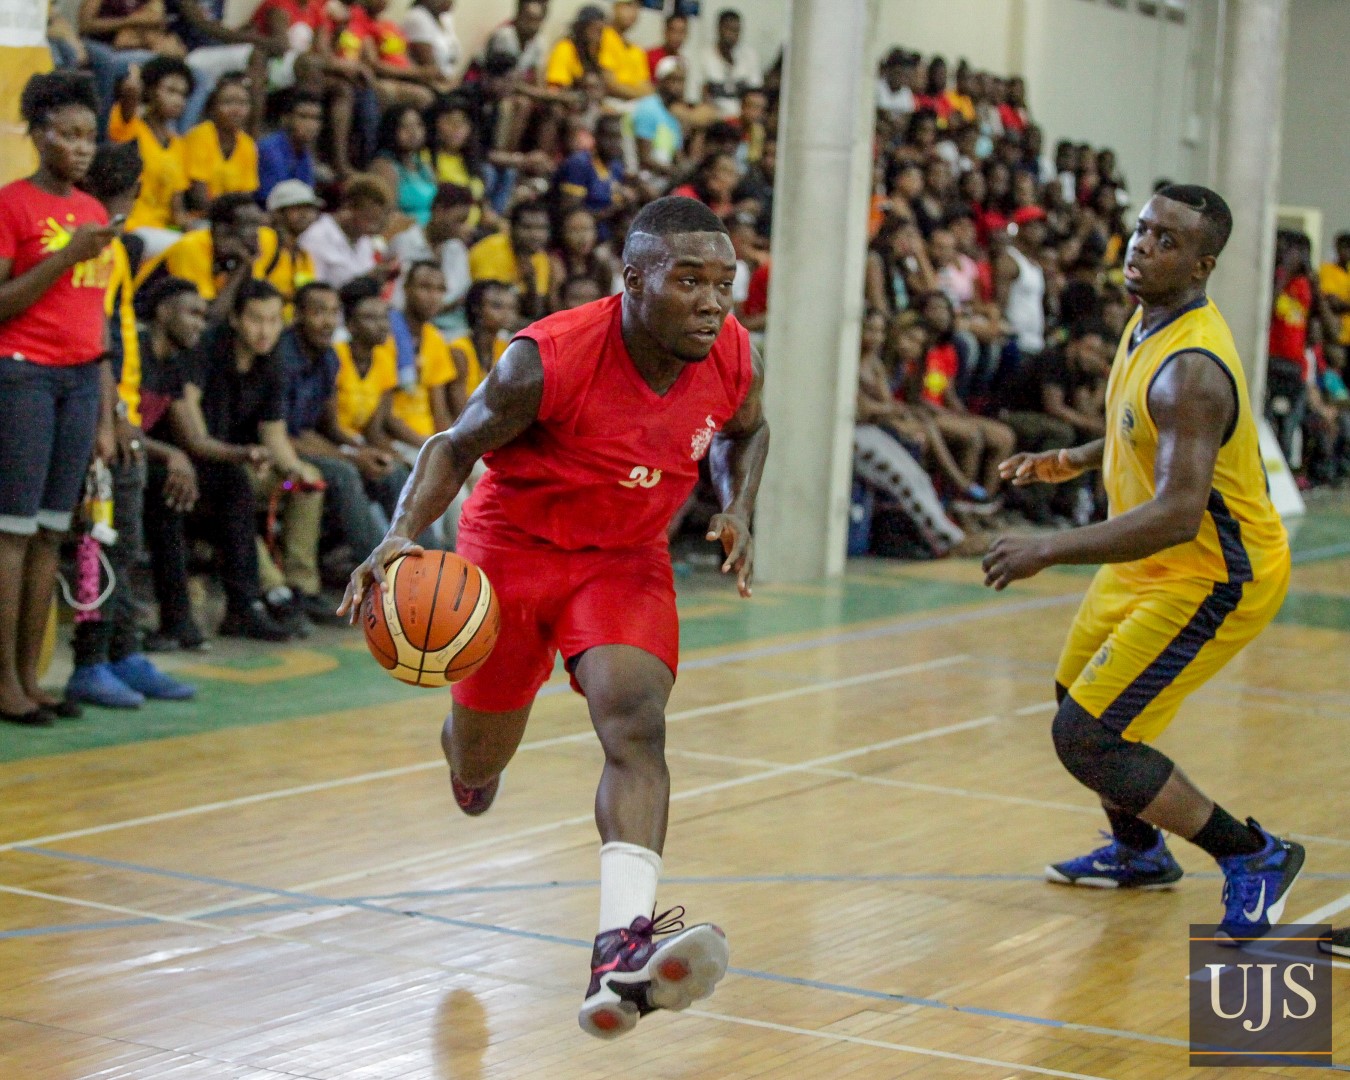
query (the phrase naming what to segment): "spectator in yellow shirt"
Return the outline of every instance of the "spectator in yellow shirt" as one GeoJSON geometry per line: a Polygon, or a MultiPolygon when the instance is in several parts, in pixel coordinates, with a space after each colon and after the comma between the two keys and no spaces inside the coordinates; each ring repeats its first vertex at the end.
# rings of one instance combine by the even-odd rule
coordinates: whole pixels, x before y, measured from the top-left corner
{"type": "Polygon", "coordinates": [[[550,86],[572,88],[585,73],[599,71],[601,67],[600,53],[605,27],[604,11],[595,5],[585,5],[577,13],[569,35],[559,40],[550,54],[545,71],[545,80],[550,86]]]}
{"type": "Polygon", "coordinates": [[[1336,261],[1323,264],[1319,273],[1321,291],[1330,315],[1336,318],[1336,342],[1344,349],[1350,348],[1350,232],[1342,232],[1335,237],[1336,261]]]}
{"type": "Polygon", "coordinates": [[[419,261],[410,266],[404,285],[404,313],[413,341],[417,343],[416,382],[406,377],[393,396],[391,428],[396,422],[406,428],[406,432],[391,431],[397,441],[418,449],[431,436],[448,428],[453,421],[448,390],[455,382],[457,373],[447,342],[431,320],[440,312],[446,288],[445,275],[440,265],[432,261],[419,261]]]}
{"type": "Polygon", "coordinates": [[[511,286],[517,294],[520,317],[527,323],[548,314],[551,283],[551,265],[546,250],[551,233],[549,212],[542,203],[526,202],[517,205],[510,214],[510,233],[498,233],[478,242],[469,250],[469,270],[474,281],[497,281],[511,286]]]}
{"type": "Polygon", "coordinates": [[[482,281],[472,286],[466,299],[466,312],[470,328],[469,334],[450,343],[450,353],[457,375],[455,385],[451,392],[453,414],[457,418],[465,403],[482,382],[505,350],[519,318],[514,293],[500,282],[482,281]]]}
{"type": "Polygon", "coordinates": [[[654,93],[646,50],[627,41],[626,36],[637,20],[638,6],[636,0],[615,0],[611,23],[603,29],[599,50],[599,64],[605,75],[608,93],[612,96],[627,101],[636,100],[654,93]]]}
{"type": "Polygon", "coordinates": [[[127,232],[136,232],[145,243],[147,256],[160,253],[178,238],[178,232],[193,224],[184,199],[188,186],[184,145],[175,128],[195,83],[192,73],[183,60],[160,55],[147,63],[142,70],[133,69],[119,87],[118,99],[110,114],[108,132],[111,142],[136,142],[142,161],[141,189],[126,223],[127,232]]]}
{"type": "Polygon", "coordinates": [[[390,329],[388,307],[380,295],[380,285],[368,276],[350,281],[339,293],[350,341],[336,343],[334,347],[339,363],[336,384],[336,414],[339,427],[348,434],[364,438],[366,444],[384,449],[389,447],[388,427],[393,395],[399,384],[396,348],[390,329]]]}
{"type": "Polygon", "coordinates": [[[248,129],[251,101],[246,79],[242,74],[227,74],[220,79],[207,102],[207,119],[192,129],[184,138],[187,176],[195,202],[206,203],[222,195],[238,192],[253,194],[259,189],[258,147],[248,129]]]}
{"type": "Polygon", "coordinates": [[[164,276],[175,276],[191,281],[210,304],[208,315],[213,322],[223,319],[230,313],[238,289],[251,278],[264,279],[277,247],[277,233],[264,225],[265,215],[248,194],[236,193],[215,199],[208,211],[209,229],[189,232],[158,256],[143,263],[136,276],[135,286],[138,293],[151,281],[164,276]]]}

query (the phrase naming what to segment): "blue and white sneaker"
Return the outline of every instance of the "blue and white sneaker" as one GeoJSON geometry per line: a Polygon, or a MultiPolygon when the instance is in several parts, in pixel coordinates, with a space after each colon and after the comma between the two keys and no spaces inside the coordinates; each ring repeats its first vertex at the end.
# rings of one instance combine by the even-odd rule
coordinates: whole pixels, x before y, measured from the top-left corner
{"type": "Polygon", "coordinates": [[[1281,917],[1288,895],[1304,866],[1306,849],[1298,843],[1280,838],[1263,829],[1249,817],[1246,824],[1266,838],[1265,848],[1255,853],[1221,858],[1217,861],[1226,878],[1223,893],[1225,915],[1216,932],[1216,938],[1239,948],[1244,941],[1263,937],[1281,917]]]}
{"type": "Polygon", "coordinates": [[[180,701],[194,698],[197,690],[192,685],[175,679],[161,671],[143,654],[137,652],[109,665],[112,672],[122,683],[141,694],[147,699],[180,701]]]}
{"type": "Polygon", "coordinates": [[[1055,883],[1100,888],[1168,889],[1183,876],[1183,870],[1167,848],[1161,831],[1155,845],[1148,852],[1140,852],[1118,841],[1110,833],[1102,832],[1102,836],[1110,842],[1087,855],[1045,867],[1046,880],[1055,883]]]}

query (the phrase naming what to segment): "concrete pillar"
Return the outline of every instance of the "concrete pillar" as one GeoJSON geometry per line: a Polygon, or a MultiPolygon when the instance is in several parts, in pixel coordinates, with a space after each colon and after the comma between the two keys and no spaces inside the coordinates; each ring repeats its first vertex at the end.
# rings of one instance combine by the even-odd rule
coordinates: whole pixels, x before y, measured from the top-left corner
{"type": "Polygon", "coordinates": [[[877,0],[793,0],[778,143],[778,178],[773,227],[773,268],[769,298],[766,403],[773,441],[757,512],[757,576],[764,581],[808,581],[841,574],[844,566],[872,155],[876,43],[871,40],[877,0]]]}
{"type": "Polygon", "coordinates": [[[1211,293],[1231,326],[1244,366],[1254,407],[1259,410],[1265,394],[1268,320],[1272,301],[1274,241],[1278,187],[1289,0],[1225,0],[1226,43],[1222,101],[1217,123],[1217,151],[1211,185],[1228,201],[1234,216],[1234,231],[1213,278],[1211,293]]]}

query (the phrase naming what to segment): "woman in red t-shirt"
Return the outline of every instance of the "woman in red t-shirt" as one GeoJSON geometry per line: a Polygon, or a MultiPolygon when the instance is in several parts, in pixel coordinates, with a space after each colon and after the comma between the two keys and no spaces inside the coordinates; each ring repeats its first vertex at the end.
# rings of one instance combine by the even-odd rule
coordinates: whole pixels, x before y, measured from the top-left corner
{"type": "Polygon", "coordinates": [[[59,546],[80,496],[97,429],[101,454],[111,455],[111,410],[101,417],[104,299],[115,262],[109,245],[116,234],[100,202],[73,187],[86,174],[96,150],[97,102],[92,82],[75,72],[59,71],[30,78],[21,96],[21,110],[41,161],[33,176],[0,188],[0,719],[29,726],[51,726],[56,715],[78,715],[78,711],[39,689],[37,667],[54,587],[59,546]]]}

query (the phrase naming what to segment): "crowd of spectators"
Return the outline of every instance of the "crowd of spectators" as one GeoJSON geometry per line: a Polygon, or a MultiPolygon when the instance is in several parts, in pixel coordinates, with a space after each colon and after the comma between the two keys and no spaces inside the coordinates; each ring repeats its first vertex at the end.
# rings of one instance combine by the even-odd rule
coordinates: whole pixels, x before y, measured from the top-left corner
{"type": "MultiPolygon", "coordinates": [[[[738,12],[717,13],[713,45],[694,56],[682,3],[654,49],[632,42],[637,0],[583,7],[561,39],[542,40],[547,0],[518,0],[516,14],[481,43],[459,40],[450,0],[417,0],[400,20],[388,17],[386,0],[264,0],[245,27],[226,27],[213,0],[83,0],[77,27],[53,16],[49,38],[58,70],[24,97],[35,137],[87,106],[100,142],[92,163],[59,165],[43,147],[42,185],[61,187],[62,168],[101,209],[75,236],[106,287],[110,385],[95,459],[107,463],[118,541],[107,548],[116,584],[100,610],[80,614],[74,671],[64,704],[36,688],[34,634],[52,584],[46,569],[81,483],[5,497],[0,509],[0,559],[28,575],[0,618],[0,714],[42,724],[77,700],[122,707],[193,692],[152,665],[146,652],[208,647],[191,575],[210,566],[225,598],[217,634],[283,642],[332,617],[332,587],[377,543],[420,444],[452,423],[515,332],[533,319],[619,291],[622,240],[637,209],[662,193],[696,197],[725,219],[737,253],[736,314],[761,342],[767,324],[781,57],[766,67],[744,41],[738,12]],[[138,605],[130,592],[145,568],[154,605],[138,605]],[[145,609],[158,614],[146,635],[136,626],[145,609]],[[121,231],[96,223],[125,216],[121,231]]],[[[880,63],[855,462],[855,517],[876,518],[854,547],[929,557],[970,549],[1011,517],[1053,527],[1088,521],[1104,509],[1091,481],[1054,491],[1001,489],[997,463],[1015,450],[1063,448],[1101,434],[1108,364],[1131,307],[1120,280],[1131,197],[1112,151],[1065,141],[1048,150],[1028,108],[1024,82],[895,48],[880,63]]],[[[1350,343],[1350,242],[1319,289],[1340,343],[1350,343]]],[[[94,416],[62,399],[52,422],[52,461],[94,439],[94,416]]],[[[24,308],[9,299],[25,266],[16,258],[0,291],[0,330],[24,308]]],[[[426,540],[452,543],[458,503],[426,540]]],[[[0,204],[0,258],[16,255],[0,204]]],[[[1290,258],[1285,294],[1311,273],[1290,258]]],[[[1318,419],[1324,398],[1291,405],[1318,419]]]]}

